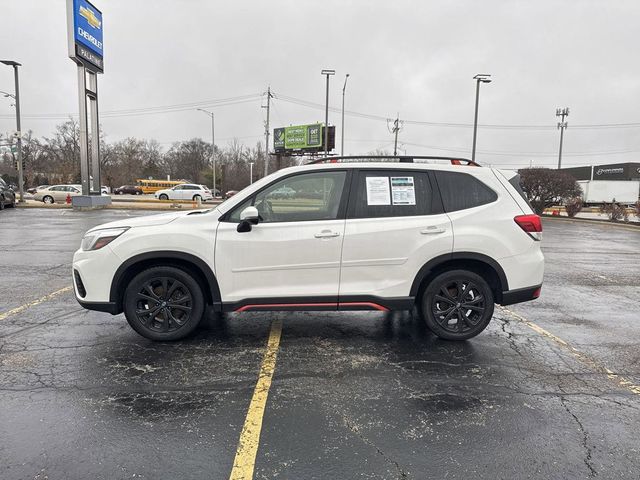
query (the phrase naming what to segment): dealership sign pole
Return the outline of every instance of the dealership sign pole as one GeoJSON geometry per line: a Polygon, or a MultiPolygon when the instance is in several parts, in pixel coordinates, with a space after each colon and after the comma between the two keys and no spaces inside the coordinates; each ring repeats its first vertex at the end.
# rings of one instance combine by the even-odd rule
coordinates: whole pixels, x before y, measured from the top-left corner
{"type": "Polygon", "coordinates": [[[100,158],[100,147],[97,75],[104,72],[103,37],[103,23],[101,11],[87,0],[67,0],[68,53],[70,57],[77,65],[79,96],[80,163],[82,190],[82,196],[73,197],[73,205],[78,207],[93,208],[104,206],[110,203],[110,197],[101,197],[100,158]]]}

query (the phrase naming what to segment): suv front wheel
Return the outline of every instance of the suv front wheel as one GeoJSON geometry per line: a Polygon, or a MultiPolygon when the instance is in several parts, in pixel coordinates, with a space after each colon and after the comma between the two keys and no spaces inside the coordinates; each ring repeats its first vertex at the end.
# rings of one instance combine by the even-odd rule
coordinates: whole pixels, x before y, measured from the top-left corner
{"type": "Polygon", "coordinates": [[[476,336],[486,328],[492,317],[494,309],[494,297],[490,287],[483,277],[473,272],[464,270],[452,270],[443,273],[434,278],[424,291],[421,304],[423,317],[427,325],[438,337],[449,340],[465,340],[476,336]]]}
{"type": "Polygon", "coordinates": [[[171,341],[183,338],[190,334],[198,325],[202,318],[204,310],[204,297],[200,286],[190,274],[180,268],[165,266],[167,267],[154,267],[143,271],[134,277],[126,288],[123,305],[126,318],[131,327],[141,335],[149,339],[159,341],[171,341]]]}

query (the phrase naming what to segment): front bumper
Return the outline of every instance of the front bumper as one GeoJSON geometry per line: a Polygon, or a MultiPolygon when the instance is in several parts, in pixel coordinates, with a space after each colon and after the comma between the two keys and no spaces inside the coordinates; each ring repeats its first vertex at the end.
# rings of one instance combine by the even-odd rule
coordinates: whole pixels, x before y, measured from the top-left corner
{"type": "MultiPolygon", "coordinates": [[[[97,305],[110,303],[111,284],[116,271],[121,262],[120,260],[111,249],[109,245],[98,250],[92,251],[84,251],[80,249],[75,252],[72,267],[72,273],[75,295],[80,304],[86,308],[93,309],[90,305],[97,305]]],[[[100,311],[109,311],[102,308],[100,311]]]]}
{"type": "Polygon", "coordinates": [[[115,315],[121,313],[121,311],[115,302],[87,302],[83,301],[76,296],[76,299],[81,306],[86,309],[91,310],[108,313],[115,315]]]}

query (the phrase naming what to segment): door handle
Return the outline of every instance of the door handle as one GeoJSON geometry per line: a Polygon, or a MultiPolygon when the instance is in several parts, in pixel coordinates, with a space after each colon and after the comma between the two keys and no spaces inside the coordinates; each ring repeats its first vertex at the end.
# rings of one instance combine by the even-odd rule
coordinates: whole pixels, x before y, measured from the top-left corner
{"type": "Polygon", "coordinates": [[[436,234],[443,233],[447,230],[445,228],[441,227],[434,226],[430,226],[420,231],[421,234],[436,234]]]}
{"type": "Polygon", "coordinates": [[[322,231],[314,235],[315,238],[330,238],[339,236],[341,234],[338,232],[327,231],[329,230],[325,231],[322,231]]]}

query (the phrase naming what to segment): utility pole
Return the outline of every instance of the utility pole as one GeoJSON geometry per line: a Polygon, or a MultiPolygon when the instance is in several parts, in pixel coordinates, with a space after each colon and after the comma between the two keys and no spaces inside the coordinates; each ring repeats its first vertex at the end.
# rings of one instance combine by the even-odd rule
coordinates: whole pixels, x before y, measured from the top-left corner
{"type": "Polygon", "coordinates": [[[254,162],[249,162],[250,166],[250,184],[254,183],[253,182],[253,168],[254,162]]]}
{"type": "Polygon", "coordinates": [[[344,154],[344,130],[345,98],[345,92],[347,84],[347,81],[350,75],[348,72],[345,77],[345,79],[342,91],[342,107],[341,130],[341,156],[345,155],[344,154]]]}
{"type": "Polygon", "coordinates": [[[273,96],[270,91],[270,85],[267,91],[267,103],[266,107],[263,106],[262,108],[266,108],[266,112],[265,137],[266,137],[265,144],[265,151],[264,172],[264,176],[268,176],[269,156],[269,147],[270,125],[270,100],[273,96]]]}
{"type": "Polygon", "coordinates": [[[19,84],[19,79],[18,68],[22,64],[11,60],[0,60],[0,63],[13,67],[14,71],[15,91],[16,124],[17,132],[16,134],[17,138],[17,162],[19,197],[19,202],[24,203],[24,177],[22,155],[22,141],[21,122],[20,107],[19,84]]]}
{"type": "Polygon", "coordinates": [[[561,169],[561,165],[563,142],[563,134],[569,123],[565,121],[565,117],[569,116],[569,107],[563,108],[556,108],[556,117],[561,117],[561,121],[557,123],[557,128],[560,129],[560,139],[559,150],[558,165],[558,169],[561,169]]]}
{"type": "Polygon", "coordinates": [[[215,132],[214,117],[214,113],[197,107],[197,110],[205,113],[210,116],[211,120],[212,145],[211,159],[212,167],[212,184],[213,182],[212,193],[215,199],[216,195],[216,172],[215,149],[215,132]]]}
{"type": "Polygon", "coordinates": [[[397,155],[397,145],[398,135],[399,131],[403,128],[403,121],[399,119],[399,114],[397,114],[396,120],[389,119],[387,120],[388,124],[388,128],[390,132],[394,134],[394,149],[393,156],[397,155]],[[389,126],[389,122],[392,122],[392,127],[389,126]]]}

